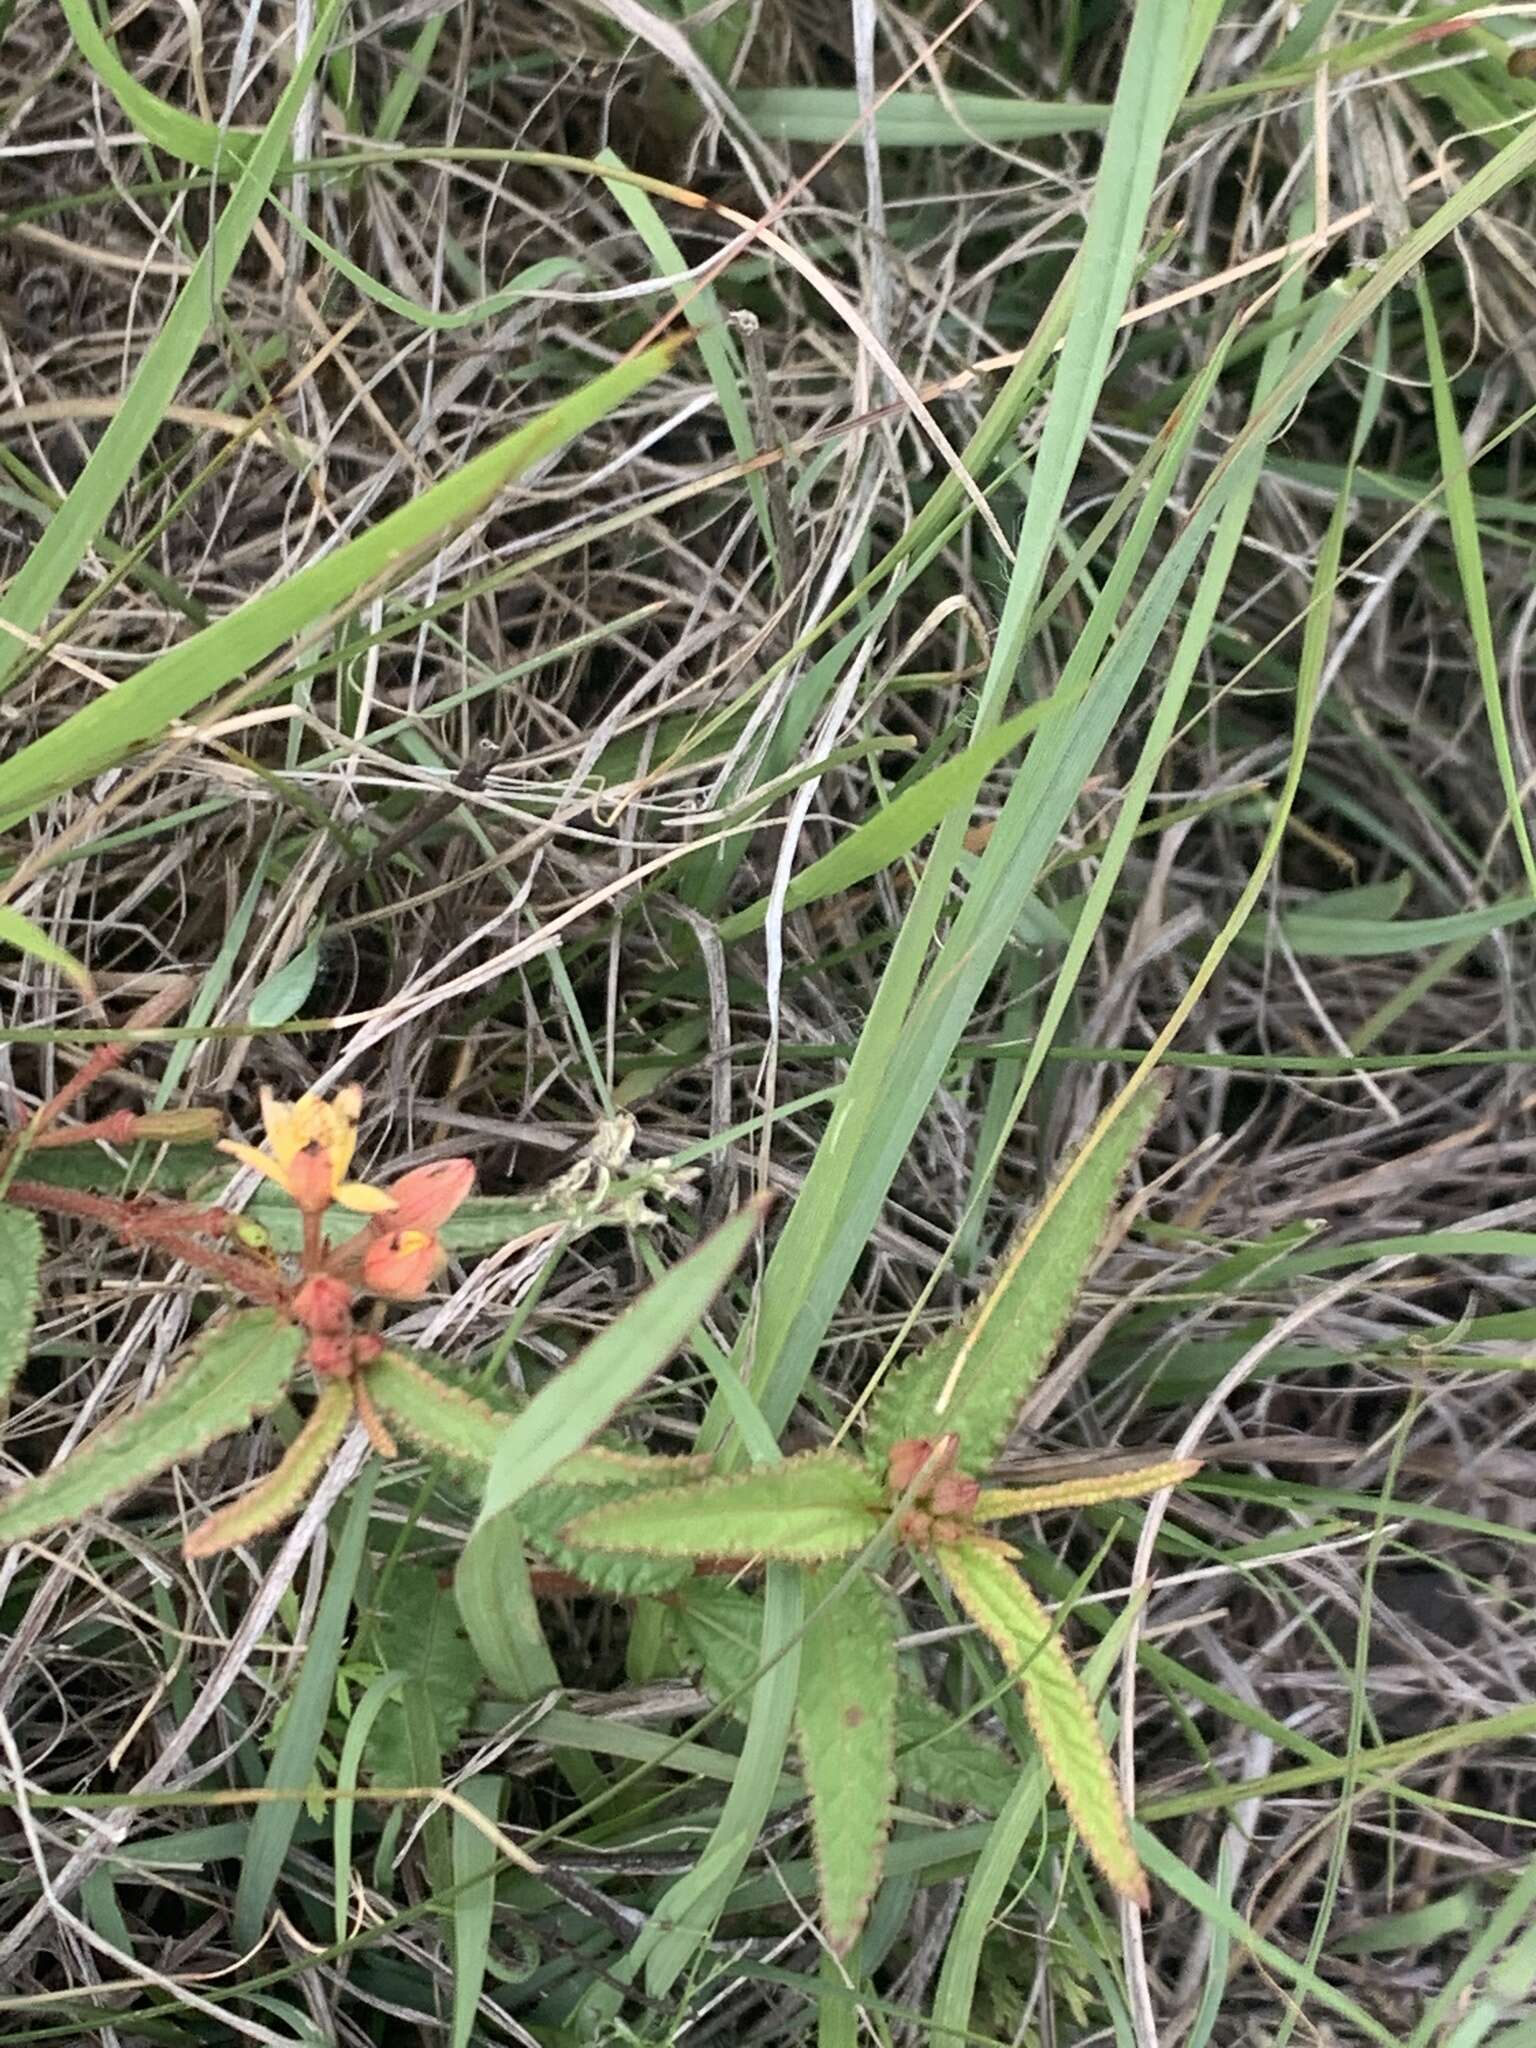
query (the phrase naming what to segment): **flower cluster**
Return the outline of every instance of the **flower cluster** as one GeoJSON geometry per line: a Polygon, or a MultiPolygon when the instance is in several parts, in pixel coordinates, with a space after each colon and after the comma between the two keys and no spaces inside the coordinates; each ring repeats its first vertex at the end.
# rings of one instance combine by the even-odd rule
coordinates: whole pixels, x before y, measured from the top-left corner
{"type": "MultiPolygon", "coordinates": [[[[447,1258],[438,1232],[472,1191],[475,1170],[469,1159],[453,1158],[418,1167],[383,1189],[347,1178],[356,1147],[362,1090],[346,1086],[329,1102],[308,1093],[293,1104],[280,1103],[264,1088],[261,1097],[266,1149],[224,1139],[219,1148],[275,1183],[295,1202],[303,1217],[302,1278],[285,1303],[306,1334],[308,1360],[321,1379],[353,1379],[383,1348],[377,1331],[357,1327],[359,1296],[367,1294],[385,1302],[421,1299],[441,1274],[447,1258]],[[334,1247],[326,1239],[323,1220],[333,1206],[366,1216],[363,1229],[334,1247]]],[[[360,1382],[356,1384],[356,1406],[377,1446],[393,1450],[360,1382]]]]}
{"type": "Polygon", "coordinates": [[[971,1521],[980,1496],[980,1482],[958,1470],[959,1436],[951,1433],[934,1440],[913,1437],[892,1445],[887,1466],[887,1488],[893,1504],[903,1503],[898,1527],[903,1541],[914,1548],[925,1549],[936,1543],[954,1543],[972,1536],[971,1521]]]}

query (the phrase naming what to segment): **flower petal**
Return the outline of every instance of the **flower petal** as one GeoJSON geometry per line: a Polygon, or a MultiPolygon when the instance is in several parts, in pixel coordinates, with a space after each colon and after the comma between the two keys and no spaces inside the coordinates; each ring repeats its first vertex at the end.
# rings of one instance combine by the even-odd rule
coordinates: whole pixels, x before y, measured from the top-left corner
{"type": "Polygon", "coordinates": [[[393,1222],[394,1227],[435,1231],[453,1214],[471,1192],[475,1178],[475,1164],[466,1158],[448,1158],[413,1169],[391,1184],[388,1190],[397,1207],[393,1222]]]}
{"type": "Polygon", "coordinates": [[[259,1090],[263,1124],[269,1146],[280,1162],[285,1163],[298,1150],[298,1145],[290,1141],[290,1131],[295,1111],[292,1106],[278,1101],[271,1088],[264,1086],[259,1090]]]}
{"type": "Polygon", "coordinates": [[[218,1142],[216,1149],[233,1157],[243,1164],[276,1183],[286,1191],[287,1183],[285,1171],[270,1153],[240,1142],[226,1139],[218,1142]]]}
{"type": "Polygon", "coordinates": [[[362,1101],[362,1088],[353,1082],[339,1090],[328,1108],[328,1128],[324,1139],[330,1154],[333,1171],[338,1182],[343,1180],[355,1152],[362,1101]]]}
{"type": "Polygon", "coordinates": [[[359,1213],[372,1214],[385,1214],[393,1211],[395,1204],[393,1197],[383,1191],[358,1182],[344,1182],[333,1190],[333,1200],[341,1206],[359,1213]]]}

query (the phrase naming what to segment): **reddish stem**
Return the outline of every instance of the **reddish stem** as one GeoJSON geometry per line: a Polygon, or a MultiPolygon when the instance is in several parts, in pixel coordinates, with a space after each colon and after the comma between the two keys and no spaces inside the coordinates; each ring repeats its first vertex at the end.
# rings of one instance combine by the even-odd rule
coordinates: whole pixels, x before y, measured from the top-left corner
{"type": "Polygon", "coordinates": [[[189,1204],[159,1204],[147,1199],[130,1200],[20,1179],[12,1183],[5,1198],[26,1207],[97,1223],[114,1232],[125,1244],[146,1244],[188,1264],[259,1304],[285,1306],[290,1292],[279,1273],[259,1260],[201,1242],[195,1232],[221,1229],[223,1212],[200,1210],[189,1204]]]}

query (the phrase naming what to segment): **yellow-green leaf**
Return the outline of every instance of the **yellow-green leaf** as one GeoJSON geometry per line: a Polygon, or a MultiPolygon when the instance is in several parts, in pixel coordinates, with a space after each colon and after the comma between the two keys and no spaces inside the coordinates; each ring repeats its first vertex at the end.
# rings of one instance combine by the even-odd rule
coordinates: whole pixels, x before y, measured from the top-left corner
{"type": "Polygon", "coordinates": [[[1020,1687],[1030,1725],[1054,1780],[1089,1853],[1115,1891],[1145,1908],[1149,1901],[1147,1882],[1133,1846],[1112,1767],[1099,1732],[1096,1714],[1043,1607],[1005,1559],[976,1543],[940,1546],[937,1558],[963,1608],[996,1646],[1020,1687]]]}
{"type": "Polygon", "coordinates": [[[439,1453],[459,1463],[488,1467],[510,1419],[486,1402],[441,1379],[403,1351],[390,1350],[365,1369],[367,1390],[382,1417],[419,1448],[439,1453]]]}
{"type": "Polygon", "coordinates": [[[824,1931],[835,1953],[846,1954],[861,1930],[882,1872],[895,1783],[894,1759],[897,1674],[893,1613],[879,1586],[862,1571],[840,1583],[840,1571],[827,1566],[807,1576],[806,1600],[809,1617],[803,1636],[796,1707],[797,1734],[808,1789],[824,1931]]]}
{"type": "Polygon", "coordinates": [[[904,1439],[959,1434],[961,1467],[975,1473],[990,1465],[1013,1424],[1024,1395],[1051,1358],[1107,1228],[1120,1178],[1144,1139],[1161,1101],[1156,1089],[1146,1090],[1112,1125],[1093,1151],[1070,1162],[1002,1261],[988,1294],[968,1317],[895,1371],[872,1406],[865,1450],[881,1471],[893,1444],[904,1439]]]}
{"type": "Polygon", "coordinates": [[[738,1476],[704,1480],[691,1486],[626,1494],[621,1500],[578,1517],[560,1533],[572,1547],[632,1552],[655,1557],[761,1556],[803,1563],[826,1562],[860,1550],[877,1534],[884,1511],[881,1488],[857,1462],[838,1453],[824,1452],[800,1456],[738,1476]]]}
{"type": "Polygon", "coordinates": [[[350,1384],[335,1379],[323,1385],[314,1409],[285,1455],[271,1473],[228,1506],[191,1531],[183,1546],[187,1558],[203,1558],[251,1539],[290,1518],[316,1484],[329,1459],[345,1435],[353,1410],[350,1384]]]}
{"type": "Polygon", "coordinates": [[[1015,1488],[983,1489],[973,1513],[976,1520],[984,1522],[1129,1499],[1179,1484],[1200,1470],[1203,1461],[1197,1458],[1163,1460],[1119,1472],[1015,1488]]]}
{"type": "Polygon", "coordinates": [[[68,1459],[0,1498],[0,1542],[11,1542],[69,1522],[120,1497],[275,1407],[283,1396],[300,1355],[301,1337],[296,1327],[271,1310],[252,1310],[232,1316],[204,1338],[149,1402],[95,1432],[68,1459]]]}

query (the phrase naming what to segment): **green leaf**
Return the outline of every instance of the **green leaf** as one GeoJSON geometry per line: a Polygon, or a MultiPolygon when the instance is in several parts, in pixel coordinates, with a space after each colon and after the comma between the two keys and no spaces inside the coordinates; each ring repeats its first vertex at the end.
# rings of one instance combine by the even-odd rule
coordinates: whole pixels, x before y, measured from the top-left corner
{"type": "Polygon", "coordinates": [[[712,1698],[744,1716],[753,1684],[761,1668],[762,1598],[722,1581],[696,1577],[674,1605],[675,1620],[688,1660],[700,1666],[703,1683],[712,1698]]]}
{"type": "Polygon", "coordinates": [[[4,1414],[10,1391],[25,1362],[39,1294],[39,1271],[44,1249],[41,1228],[35,1216],[17,1206],[0,1204],[0,1417],[4,1414]]]}
{"type": "Polygon", "coordinates": [[[440,1378],[403,1350],[387,1350],[365,1370],[367,1389],[382,1417],[416,1446],[442,1455],[464,1466],[488,1467],[511,1419],[485,1401],[440,1378]]]}
{"type": "MultiPolygon", "coordinates": [[[[561,1539],[563,1530],[575,1520],[615,1498],[610,1486],[550,1481],[525,1496],[517,1511],[526,1540],[554,1565],[585,1580],[592,1588],[621,1597],[663,1593],[687,1583],[693,1575],[692,1561],[619,1554],[581,1547],[561,1539]]],[[[623,1497],[633,1497],[628,1488],[623,1497]]]]}
{"type": "Polygon", "coordinates": [[[739,1475],[701,1481],[691,1486],[634,1494],[581,1516],[560,1533],[571,1546],[675,1558],[768,1557],[803,1563],[825,1562],[859,1551],[878,1534],[884,1512],[883,1489],[855,1460],[836,1452],[815,1452],[739,1475]]]}
{"type": "Polygon", "coordinates": [[[95,1432],[67,1460],[0,1498],[0,1542],[10,1542],[74,1520],[114,1500],[274,1408],[282,1398],[300,1356],[300,1332],[271,1309],[236,1313],[203,1339],[154,1396],[142,1406],[95,1432]]]}
{"type": "Polygon", "coordinates": [[[316,1780],[316,1760],[332,1706],[336,1673],[365,1548],[379,1468],[376,1461],[363,1471],[352,1494],[296,1681],[267,1770],[264,1790],[294,1795],[262,1802],[253,1816],[240,1869],[233,1914],[235,1939],[246,1952],[254,1949],[261,1938],[271,1899],[299,1817],[304,1794],[316,1780]]]}
{"type": "Polygon", "coordinates": [[[250,1540],[292,1517],[317,1482],[346,1433],[353,1413],[352,1389],[346,1381],[335,1380],[326,1382],[307,1421],[275,1469],[230,1505],[195,1528],[183,1544],[185,1557],[202,1558],[250,1540]]]}
{"type": "Polygon", "coordinates": [[[893,1762],[897,1680],[894,1618],[891,1606],[875,1581],[862,1571],[842,1576],[826,1567],[807,1576],[806,1598],[810,1613],[803,1638],[796,1708],[797,1735],[808,1788],[824,1930],[835,1953],[845,1955],[862,1928],[883,1867],[895,1781],[893,1762]]]}
{"type": "Polygon", "coordinates": [[[1154,1088],[1136,1099],[1092,1149],[1075,1156],[1005,1256],[984,1301],[956,1327],[895,1370],[872,1406],[865,1451],[881,1471],[896,1441],[959,1433],[961,1468],[977,1474],[991,1464],[1012,1427],[1024,1395],[1050,1360],[1107,1228],[1119,1181],[1157,1113],[1161,1098],[1154,1088]]]}
{"type": "MultiPolygon", "coordinates": [[[[132,675],[0,763],[0,826],[16,823],[59,792],[111,765],[137,745],[157,738],[225,685],[262,663],[298,635],[351,605],[362,593],[403,575],[488,511],[508,484],[592,425],[671,365],[680,343],[660,345],[597,375],[351,541],[318,558],[137,669],[132,675]]],[[[16,610],[18,577],[8,596],[9,616],[16,610]]]]}
{"type": "Polygon", "coordinates": [[[0,905],[0,944],[33,957],[63,974],[88,997],[94,996],[93,980],[84,965],[55,941],[32,920],[8,905],[0,905]]]}
{"type": "Polygon", "coordinates": [[[989,1816],[999,1812],[1013,1791],[1019,1775],[1018,1766],[1000,1747],[913,1686],[904,1684],[898,1696],[896,1720],[896,1776],[903,1789],[936,1803],[971,1808],[989,1816]]]}
{"type": "Polygon", "coordinates": [[[320,935],[318,931],[313,938],[255,990],[250,999],[246,1020],[252,1031],[270,1029],[287,1022],[300,1013],[315,984],[320,964],[320,935]]]}
{"type": "Polygon", "coordinates": [[[399,1563],[390,1571],[384,1590],[384,1604],[374,1623],[381,1664],[406,1675],[400,1698],[387,1702],[379,1713],[366,1753],[366,1766],[375,1784],[402,1786],[420,1782],[414,1771],[404,1699],[413,1694],[426,1704],[437,1751],[447,1752],[463,1733],[481,1676],[481,1665],[435,1569],[399,1563]]]}
{"type": "Polygon", "coordinates": [[[1046,1612],[1007,1561],[979,1543],[939,1546],[938,1560],[964,1610],[993,1642],[1020,1686],[1030,1725],[1052,1776],[1089,1853],[1115,1891],[1145,1908],[1150,1903],[1146,1879],[1134,1849],[1111,1763],[1099,1733],[1096,1713],[1046,1612]]]}

